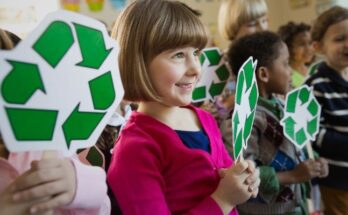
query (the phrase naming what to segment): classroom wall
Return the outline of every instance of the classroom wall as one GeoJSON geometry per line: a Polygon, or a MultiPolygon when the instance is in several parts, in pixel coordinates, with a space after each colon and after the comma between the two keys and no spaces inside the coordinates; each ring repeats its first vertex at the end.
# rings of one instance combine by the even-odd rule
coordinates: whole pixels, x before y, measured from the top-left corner
{"type": "MultiPolygon", "coordinates": [[[[318,13],[334,5],[340,5],[348,7],[348,0],[266,0],[269,8],[270,30],[276,31],[279,27],[281,25],[285,24],[290,21],[303,22],[310,24],[316,17],[318,13]]],[[[191,7],[202,12],[201,20],[209,29],[216,45],[223,49],[225,49],[228,45],[228,41],[223,40],[218,33],[217,24],[217,20],[218,12],[221,0],[180,0],[191,7]]],[[[100,13],[91,12],[88,8],[86,3],[82,0],[80,13],[91,16],[104,21],[110,28],[120,11],[112,8],[108,0],[105,0],[104,10],[100,13]]],[[[128,2],[135,1],[133,0],[128,0],[128,2]]]]}
{"type": "MultiPolygon", "coordinates": [[[[45,15],[50,12],[63,7],[60,0],[0,0],[0,27],[11,30],[23,37],[36,26],[45,15]],[[19,8],[19,12],[15,8],[19,8]]],[[[303,22],[310,24],[316,18],[317,14],[333,5],[339,5],[348,7],[348,0],[266,0],[269,8],[270,30],[276,31],[280,25],[286,24],[288,21],[303,22]]],[[[216,45],[223,49],[227,48],[228,42],[222,39],[218,33],[217,24],[217,19],[220,2],[222,0],[180,0],[191,7],[202,12],[202,16],[201,19],[208,28],[216,45]]],[[[120,13],[120,9],[116,9],[110,2],[112,0],[104,0],[104,4],[102,10],[99,12],[94,12],[89,9],[87,2],[87,0],[80,0],[80,6],[79,13],[95,18],[102,21],[111,29],[115,20],[120,13]]],[[[129,3],[135,0],[123,0],[129,3]]]]}

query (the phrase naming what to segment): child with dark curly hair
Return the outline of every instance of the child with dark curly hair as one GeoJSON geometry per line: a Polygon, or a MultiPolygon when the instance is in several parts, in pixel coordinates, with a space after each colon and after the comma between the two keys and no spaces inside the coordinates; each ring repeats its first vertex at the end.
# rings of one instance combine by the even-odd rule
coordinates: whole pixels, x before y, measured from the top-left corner
{"type": "Polygon", "coordinates": [[[310,26],[304,23],[298,23],[290,22],[285,25],[281,26],[278,31],[278,33],[287,46],[289,50],[290,57],[289,58],[289,63],[292,69],[292,86],[296,88],[302,85],[306,78],[308,74],[308,69],[307,64],[313,60],[314,54],[314,49],[312,45],[312,41],[310,33],[310,26]]]}

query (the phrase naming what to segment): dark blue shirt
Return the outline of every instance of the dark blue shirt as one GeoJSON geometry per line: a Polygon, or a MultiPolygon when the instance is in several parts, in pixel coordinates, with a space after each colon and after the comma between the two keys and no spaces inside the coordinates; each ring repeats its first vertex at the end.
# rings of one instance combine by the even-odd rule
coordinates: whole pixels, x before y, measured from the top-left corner
{"type": "Polygon", "coordinates": [[[210,144],[209,140],[207,136],[203,130],[197,131],[187,131],[175,130],[184,144],[189,148],[194,149],[200,149],[210,153],[210,144]]]}

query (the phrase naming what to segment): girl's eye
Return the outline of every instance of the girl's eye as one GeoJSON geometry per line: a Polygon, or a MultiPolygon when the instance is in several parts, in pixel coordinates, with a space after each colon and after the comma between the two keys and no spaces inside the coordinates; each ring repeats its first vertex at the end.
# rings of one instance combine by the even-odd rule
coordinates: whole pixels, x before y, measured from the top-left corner
{"type": "Polygon", "coordinates": [[[338,42],[340,42],[346,39],[345,38],[344,36],[339,36],[341,37],[336,37],[334,40],[338,42]]]}
{"type": "Polygon", "coordinates": [[[247,24],[248,27],[252,27],[256,26],[256,21],[252,21],[247,24]]]}
{"type": "Polygon", "coordinates": [[[178,52],[180,53],[176,53],[173,57],[174,58],[183,58],[184,57],[184,53],[182,52],[178,52]]]}
{"type": "Polygon", "coordinates": [[[198,50],[195,50],[193,54],[195,55],[193,56],[200,56],[201,54],[201,50],[197,49],[198,50]]]}

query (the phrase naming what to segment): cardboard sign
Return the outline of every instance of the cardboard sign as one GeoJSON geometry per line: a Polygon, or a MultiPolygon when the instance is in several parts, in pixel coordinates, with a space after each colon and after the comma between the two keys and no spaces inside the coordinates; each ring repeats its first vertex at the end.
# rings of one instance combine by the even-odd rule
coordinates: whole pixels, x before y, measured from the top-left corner
{"type": "Polygon", "coordinates": [[[120,102],[124,93],[117,63],[119,48],[115,41],[109,37],[104,25],[96,20],[77,14],[65,11],[57,11],[47,16],[35,30],[24,40],[19,43],[13,50],[0,52],[0,111],[1,119],[0,124],[1,134],[9,151],[46,150],[60,150],[67,154],[74,153],[77,149],[89,147],[95,144],[99,136],[120,102]]]}
{"type": "Polygon", "coordinates": [[[259,95],[256,79],[255,73],[257,62],[257,60],[253,61],[253,57],[249,57],[249,59],[243,64],[238,73],[236,89],[235,104],[235,109],[232,116],[233,143],[233,151],[235,160],[241,157],[242,159],[242,152],[243,148],[246,149],[248,140],[250,136],[252,129],[254,120],[255,112],[259,95]]]}

